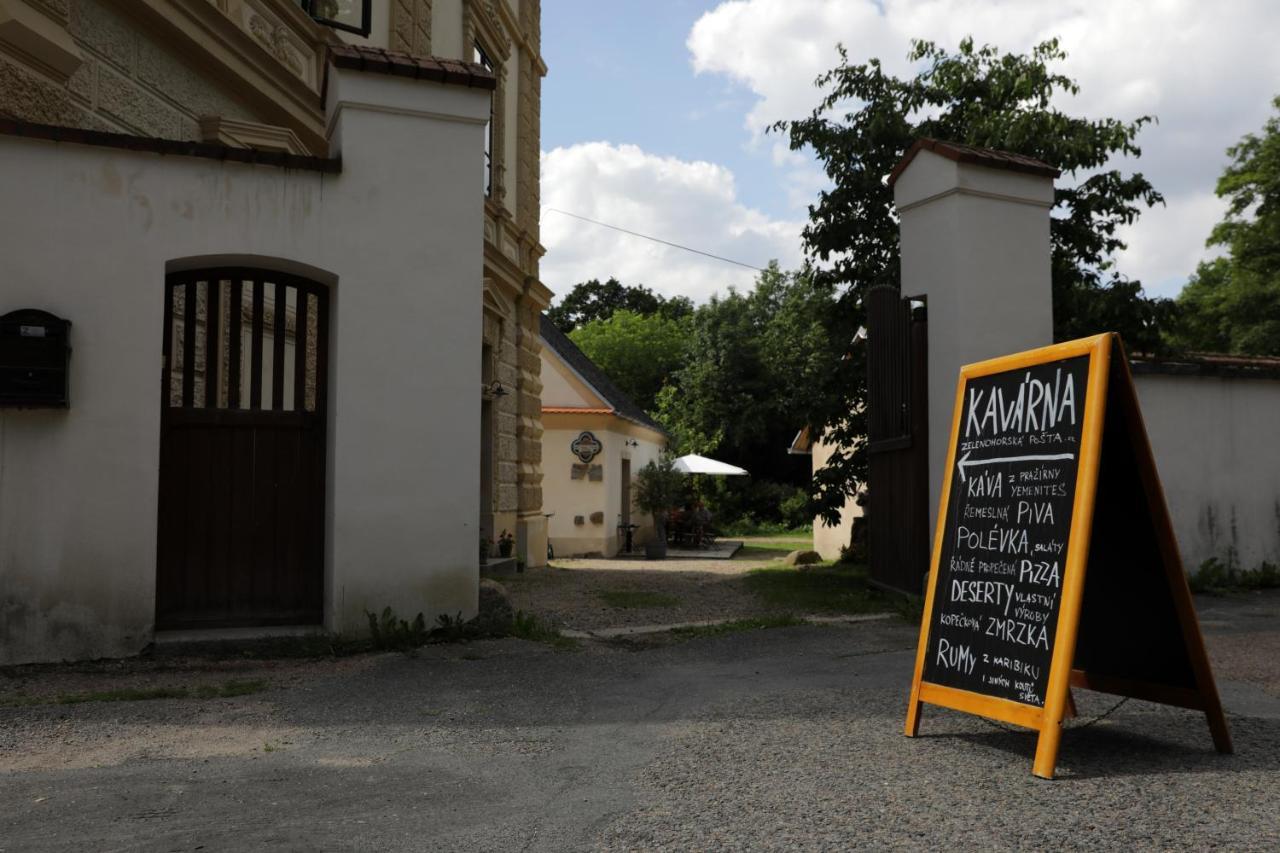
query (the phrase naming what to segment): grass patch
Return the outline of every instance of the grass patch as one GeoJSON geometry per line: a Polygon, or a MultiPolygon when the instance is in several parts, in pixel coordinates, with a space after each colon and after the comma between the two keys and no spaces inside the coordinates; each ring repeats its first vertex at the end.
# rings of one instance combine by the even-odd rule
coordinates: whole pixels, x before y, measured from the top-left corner
{"type": "Polygon", "coordinates": [[[721,636],[740,632],[793,626],[807,624],[802,618],[789,614],[777,616],[740,619],[714,625],[682,627],[673,629],[670,634],[681,639],[690,639],[721,636]]]}
{"type": "Polygon", "coordinates": [[[11,707],[52,704],[69,705],[96,702],[124,702],[169,699],[192,699],[229,698],[247,695],[265,690],[269,684],[264,680],[231,680],[218,685],[200,685],[194,688],[180,687],[132,688],[59,694],[53,697],[21,696],[0,700],[0,706],[11,707]]]}
{"type": "Polygon", "coordinates": [[[801,527],[792,527],[779,523],[761,523],[740,519],[739,521],[729,524],[718,533],[721,537],[761,536],[802,537],[812,535],[812,528],[809,524],[801,527]]]}
{"type": "Polygon", "coordinates": [[[576,649],[579,644],[577,640],[562,635],[558,629],[533,614],[519,610],[515,613],[510,635],[517,638],[537,642],[545,643],[561,650],[576,649]]]}
{"type": "Polygon", "coordinates": [[[672,595],[642,590],[609,590],[599,592],[598,596],[607,606],[620,609],[670,608],[679,604],[679,599],[672,595]]]}
{"type": "Polygon", "coordinates": [[[768,567],[750,571],[744,580],[747,587],[764,603],[776,608],[801,613],[824,613],[857,614],[889,611],[896,608],[887,595],[869,584],[865,567],[836,565],[817,568],[807,567],[803,571],[788,567],[768,567]]]}

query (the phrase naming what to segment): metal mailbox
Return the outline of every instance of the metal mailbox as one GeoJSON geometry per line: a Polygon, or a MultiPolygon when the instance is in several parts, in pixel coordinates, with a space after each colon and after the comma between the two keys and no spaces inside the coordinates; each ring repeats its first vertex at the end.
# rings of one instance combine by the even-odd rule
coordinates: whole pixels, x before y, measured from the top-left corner
{"type": "Polygon", "coordinates": [[[69,406],[69,321],[39,309],[21,309],[0,316],[0,407],[45,407],[64,408],[69,406]]]}

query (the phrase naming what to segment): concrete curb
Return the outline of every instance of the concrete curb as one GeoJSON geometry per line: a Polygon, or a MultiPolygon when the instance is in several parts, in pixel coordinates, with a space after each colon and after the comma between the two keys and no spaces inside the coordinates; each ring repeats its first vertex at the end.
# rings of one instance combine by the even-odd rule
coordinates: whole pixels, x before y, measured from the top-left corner
{"type": "MultiPolygon", "coordinates": [[[[631,626],[599,629],[592,631],[586,631],[567,629],[561,631],[561,636],[574,639],[612,639],[621,637],[662,633],[680,629],[692,628],[711,627],[742,621],[743,617],[654,625],[631,626]]],[[[869,614],[840,616],[806,615],[796,617],[804,622],[817,625],[850,624],[885,620],[895,617],[892,613],[869,614]]]]}

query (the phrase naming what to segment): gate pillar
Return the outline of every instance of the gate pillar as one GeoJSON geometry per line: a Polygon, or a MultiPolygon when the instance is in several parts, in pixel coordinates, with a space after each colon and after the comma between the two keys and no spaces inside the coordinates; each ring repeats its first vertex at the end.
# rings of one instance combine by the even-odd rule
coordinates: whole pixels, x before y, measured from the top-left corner
{"type": "Polygon", "coordinates": [[[934,528],[959,370],[963,364],[1052,343],[1053,331],[1050,255],[1050,212],[1058,169],[1028,157],[925,139],[916,143],[889,177],[900,219],[901,293],[928,298],[928,419],[930,536],[934,528]]]}

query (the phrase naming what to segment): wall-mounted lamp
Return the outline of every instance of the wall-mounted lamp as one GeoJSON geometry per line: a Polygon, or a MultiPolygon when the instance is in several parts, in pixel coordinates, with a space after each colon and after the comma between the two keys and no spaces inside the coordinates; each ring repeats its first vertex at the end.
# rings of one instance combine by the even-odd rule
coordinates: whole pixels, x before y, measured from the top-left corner
{"type": "Polygon", "coordinates": [[[633,439],[624,442],[625,445],[631,447],[638,447],[638,441],[633,439]]]}
{"type": "Polygon", "coordinates": [[[502,385],[500,381],[495,380],[485,389],[487,394],[494,398],[500,398],[505,396],[509,393],[506,388],[502,385]]]}

